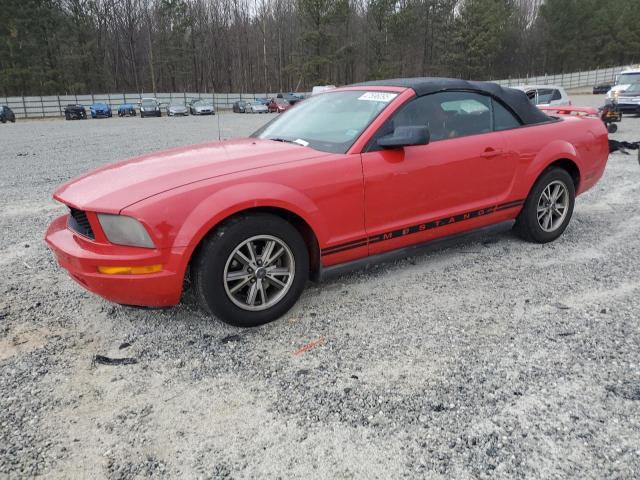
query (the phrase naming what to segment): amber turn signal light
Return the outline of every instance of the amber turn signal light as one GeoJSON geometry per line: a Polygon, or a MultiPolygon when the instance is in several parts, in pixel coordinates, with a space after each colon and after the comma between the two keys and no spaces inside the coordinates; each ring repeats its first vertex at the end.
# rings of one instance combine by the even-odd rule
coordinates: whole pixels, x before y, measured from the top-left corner
{"type": "Polygon", "coordinates": [[[153,273],[158,272],[162,270],[162,264],[153,264],[155,265],[141,266],[98,266],[98,271],[103,274],[116,275],[116,274],[123,275],[135,275],[153,273]]]}

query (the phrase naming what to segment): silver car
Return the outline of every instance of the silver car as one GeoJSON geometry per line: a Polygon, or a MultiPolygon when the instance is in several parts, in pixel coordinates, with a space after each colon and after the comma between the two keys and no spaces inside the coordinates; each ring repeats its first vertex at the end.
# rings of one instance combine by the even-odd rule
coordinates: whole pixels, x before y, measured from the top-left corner
{"type": "Polygon", "coordinates": [[[192,103],[190,107],[190,113],[193,115],[215,115],[214,107],[212,102],[205,100],[197,100],[192,103]]]}
{"type": "Polygon", "coordinates": [[[525,92],[531,103],[538,106],[553,106],[557,105],[562,106],[567,106],[572,104],[566,92],[563,87],[552,85],[522,85],[513,87],[514,88],[525,92]]]}
{"type": "Polygon", "coordinates": [[[176,102],[170,104],[167,108],[167,116],[184,116],[188,115],[189,111],[185,104],[181,102],[176,102]]]}
{"type": "Polygon", "coordinates": [[[257,102],[248,102],[245,107],[245,112],[248,113],[268,113],[269,111],[267,106],[261,103],[257,102]]]}

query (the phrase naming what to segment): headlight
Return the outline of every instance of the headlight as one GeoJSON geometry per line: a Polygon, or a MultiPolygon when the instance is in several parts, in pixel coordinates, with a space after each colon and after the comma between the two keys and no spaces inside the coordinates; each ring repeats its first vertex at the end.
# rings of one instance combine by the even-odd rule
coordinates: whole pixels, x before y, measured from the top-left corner
{"type": "Polygon", "coordinates": [[[148,233],[142,224],[137,220],[131,217],[120,215],[104,214],[98,213],[97,215],[101,226],[108,240],[112,243],[120,245],[133,246],[151,248],[155,247],[148,233]]]}

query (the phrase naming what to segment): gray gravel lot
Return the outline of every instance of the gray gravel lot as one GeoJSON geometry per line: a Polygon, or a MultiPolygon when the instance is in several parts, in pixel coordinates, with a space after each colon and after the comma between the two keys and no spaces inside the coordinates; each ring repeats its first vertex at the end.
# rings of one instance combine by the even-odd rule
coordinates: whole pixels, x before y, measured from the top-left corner
{"type": "MultiPolygon", "coordinates": [[[[88,169],[143,152],[215,139],[218,117],[163,118],[74,121],[26,121],[0,126],[0,477],[101,478],[358,478],[509,479],[528,478],[631,479],[640,477],[640,167],[635,156],[612,155],[603,180],[578,200],[572,223],[560,241],[543,246],[526,243],[507,233],[357,272],[308,287],[296,307],[278,322],[252,330],[235,329],[203,315],[189,298],[175,309],[152,311],[116,306],[82,290],[58,267],[42,240],[47,224],[65,209],[49,198],[56,185],[88,169]],[[138,363],[125,366],[93,365],[95,354],[136,358],[138,363]],[[317,348],[293,354],[312,341],[317,348]]],[[[246,135],[272,116],[220,114],[224,137],[246,135]]],[[[640,118],[625,118],[614,138],[640,141],[640,118]]],[[[603,97],[580,96],[575,104],[599,104],[603,97]]]]}

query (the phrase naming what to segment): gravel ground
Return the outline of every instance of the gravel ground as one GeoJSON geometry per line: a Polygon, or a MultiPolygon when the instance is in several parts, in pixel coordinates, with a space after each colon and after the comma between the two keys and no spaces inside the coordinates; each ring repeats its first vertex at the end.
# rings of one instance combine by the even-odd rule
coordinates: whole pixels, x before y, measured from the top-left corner
{"type": "MultiPolygon", "coordinates": [[[[0,477],[101,478],[360,478],[507,479],[530,478],[630,479],[640,477],[640,168],[635,156],[612,155],[602,182],[578,200],[572,223],[560,241],[544,246],[528,244],[507,233],[361,271],[309,286],[295,308],[279,321],[257,329],[239,330],[202,315],[191,299],[171,310],[149,311],[113,305],[79,288],[57,265],[42,241],[45,227],[65,209],[49,198],[56,185],[90,168],[139,153],[217,138],[217,118],[186,118],[28,121],[0,126],[0,265],[4,273],[0,279],[0,477]],[[93,364],[95,354],[135,358],[138,363],[119,367],[93,364]],[[310,342],[314,348],[295,354],[310,342]]],[[[247,134],[272,116],[220,114],[224,137],[247,134]]],[[[614,138],[640,141],[640,118],[625,118],[614,138]]],[[[574,104],[599,104],[603,97],[580,96],[574,104]]]]}

